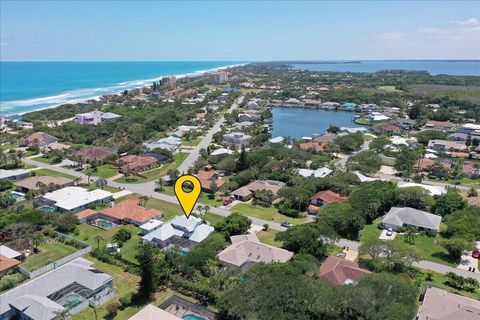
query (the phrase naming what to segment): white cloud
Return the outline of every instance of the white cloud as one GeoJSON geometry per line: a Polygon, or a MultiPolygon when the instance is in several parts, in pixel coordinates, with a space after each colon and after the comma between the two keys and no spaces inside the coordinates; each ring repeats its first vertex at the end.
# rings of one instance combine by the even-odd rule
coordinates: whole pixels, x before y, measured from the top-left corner
{"type": "Polygon", "coordinates": [[[417,32],[428,34],[440,35],[444,35],[451,34],[452,31],[450,30],[437,28],[421,27],[417,29],[419,31],[417,32]]]}
{"type": "Polygon", "coordinates": [[[403,40],[406,35],[405,33],[401,32],[392,32],[390,33],[386,33],[379,35],[379,38],[383,40],[397,41],[402,40],[403,40]]]}
{"type": "Polygon", "coordinates": [[[478,19],[476,18],[472,18],[462,21],[455,21],[453,22],[461,25],[474,26],[475,26],[479,24],[480,23],[478,19]]]}

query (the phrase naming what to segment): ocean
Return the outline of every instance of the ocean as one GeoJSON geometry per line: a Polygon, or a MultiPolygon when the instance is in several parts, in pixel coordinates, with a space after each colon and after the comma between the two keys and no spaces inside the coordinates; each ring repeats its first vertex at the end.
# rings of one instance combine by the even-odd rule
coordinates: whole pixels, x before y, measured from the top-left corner
{"type": "Polygon", "coordinates": [[[480,60],[364,60],[353,63],[349,63],[349,61],[324,61],[320,63],[296,63],[291,65],[296,69],[300,70],[321,71],[344,72],[365,72],[369,73],[384,70],[398,70],[398,69],[414,71],[426,71],[433,75],[443,74],[452,75],[463,75],[480,76],[480,60]]]}
{"type": "Polygon", "coordinates": [[[166,75],[187,76],[224,67],[244,63],[237,61],[187,61],[183,62],[167,61],[162,62],[0,62],[0,115],[7,115],[20,114],[36,110],[53,107],[57,105],[81,101],[111,93],[117,93],[129,88],[142,87],[166,75]]]}

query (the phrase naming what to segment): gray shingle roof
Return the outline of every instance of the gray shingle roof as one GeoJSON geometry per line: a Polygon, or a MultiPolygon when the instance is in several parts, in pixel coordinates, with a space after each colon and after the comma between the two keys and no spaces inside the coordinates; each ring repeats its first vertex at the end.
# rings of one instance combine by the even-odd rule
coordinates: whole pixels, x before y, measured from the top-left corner
{"type": "Polygon", "coordinates": [[[439,230],[442,217],[423,211],[408,207],[401,208],[397,207],[392,207],[383,219],[382,223],[386,224],[390,224],[398,226],[406,225],[410,225],[433,230],[439,230]]]}

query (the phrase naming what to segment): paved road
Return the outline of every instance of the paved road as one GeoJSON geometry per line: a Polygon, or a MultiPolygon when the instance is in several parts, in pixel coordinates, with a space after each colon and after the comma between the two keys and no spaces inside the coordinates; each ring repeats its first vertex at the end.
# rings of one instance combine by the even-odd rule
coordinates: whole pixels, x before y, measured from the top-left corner
{"type": "Polygon", "coordinates": [[[359,153],[360,152],[368,150],[369,146],[369,145],[371,142],[371,140],[367,141],[364,141],[364,142],[359,150],[349,155],[347,155],[343,158],[336,162],[337,166],[345,167],[345,166],[347,162],[350,157],[359,153]]]}
{"type": "MultiPolygon", "coordinates": [[[[197,161],[200,156],[200,149],[206,149],[212,141],[213,135],[221,130],[221,127],[225,120],[224,115],[208,132],[205,136],[193,150],[189,154],[182,164],[179,166],[178,171],[182,174],[187,173],[188,169],[197,161]]],[[[241,96],[235,101],[229,109],[227,113],[231,113],[235,109],[243,102],[244,96],[241,96]]]]}
{"type": "Polygon", "coordinates": [[[480,273],[475,273],[460,269],[443,265],[438,263],[427,261],[421,261],[413,263],[413,265],[419,268],[427,270],[429,269],[434,271],[440,273],[444,274],[448,272],[452,272],[458,275],[465,277],[470,277],[476,279],[480,282],[480,273]]]}

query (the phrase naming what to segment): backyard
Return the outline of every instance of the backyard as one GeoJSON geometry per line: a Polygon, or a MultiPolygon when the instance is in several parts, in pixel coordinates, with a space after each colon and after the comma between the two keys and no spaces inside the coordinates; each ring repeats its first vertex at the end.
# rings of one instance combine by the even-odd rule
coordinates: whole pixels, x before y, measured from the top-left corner
{"type": "Polygon", "coordinates": [[[28,256],[22,264],[21,266],[28,271],[32,271],[37,269],[77,251],[78,249],[60,242],[56,241],[52,243],[44,243],[38,246],[39,252],[35,254],[28,256]]]}
{"type": "Polygon", "coordinates": [[[183,153],[181,152],[174,155],[174,161],[167,163],[165,163],[160,167],[145,171],[141,173],[142,177],[138,176],[134,176],[124,177],[114,180],[120,183],[142,183],[150,181],[154,181],[159,179],[166,175],[170,169],[175,170],[179,167],[181,163],[185,160],[189,153],[183,153]]]}
{"type": "Polygon", "coordinates": [[[304,223],[308,222],[308,218],[294,218],[288,217],[279,213],[275,207],[269,207],[255,206],[248,203],[239,203],[232,207],[232,212],[238,212],[245,215],[279,223],[283,221],[287,221],[295,225],[304,223]]]}
{"type": "Polygon", "coordinates": [[[275,237],[278,232],[278,231],[273,230],[270,230],[266,231],[260,231],[256,234],[259,239],[262,243],[280,248],[282,246],[282,242],[278,241],[275,241],[275,237]]]}
{"type": "Polygon", "coordinates": [[[55,171],[48,169],[41,169],[37,170],[34,170],[36,176],[43,176],[60,177],[64,177],[73,180],[77,179],[76,178],[75,176],[69,175],[61,172],[55,171]]]}

